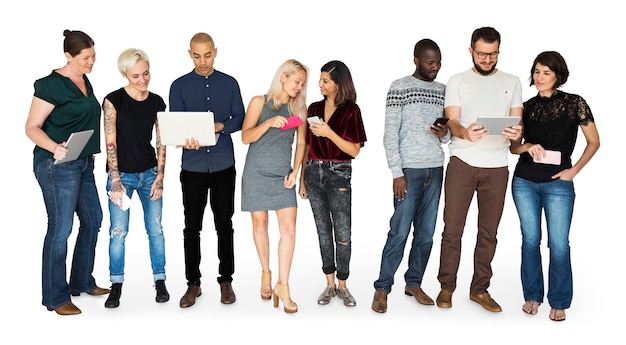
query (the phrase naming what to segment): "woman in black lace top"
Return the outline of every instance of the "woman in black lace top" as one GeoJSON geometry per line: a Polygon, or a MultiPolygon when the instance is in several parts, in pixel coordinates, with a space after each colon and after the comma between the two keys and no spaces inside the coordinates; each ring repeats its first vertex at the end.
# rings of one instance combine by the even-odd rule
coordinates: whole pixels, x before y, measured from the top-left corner
{"type": "Polygon", "coordinates": [[[565,309],[570,307],[573,291],[569,236],[575,197],[573,179],[592,158],[600,146],[599,137],[591,110],[582,97],[558,90],[567,80],[569,73],[565,60],[558,52],[546,51],[537,56],[531,68],[530,85],[535,85],[538,94],[524,103],[523,121],[523,138],[518,142],[511,142],[510,152],[520,155],[512,181],[512,194],[520,220],[522,236],[521,278],[525,302],[522,309],[529,314],[535,315],[544,297],[544,284],[540,248],[542,233],[542,208],[545,213],[548,237],[549,263],[547,300],[551,307],[549,318],[555,321],[565,321],[565,309]],[[586,146],[582,154],[573,165],[571,157],[576,142],[579,126],[586,140],[586,146]]]}

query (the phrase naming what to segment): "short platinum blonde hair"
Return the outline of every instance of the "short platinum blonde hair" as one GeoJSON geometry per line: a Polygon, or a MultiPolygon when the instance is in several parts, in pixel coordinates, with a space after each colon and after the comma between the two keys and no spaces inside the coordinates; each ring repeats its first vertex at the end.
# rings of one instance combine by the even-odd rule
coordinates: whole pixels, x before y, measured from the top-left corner
{"type": "Polygon", "coordinates": [[[124,51],[119,55],[117,63],[119,72],[125,77],[128,69],[134,67],[138,61],[142,60],[146,61],[149,68],[150,66],[150,61],[148,56],[143,50],[135,48],[129,48],[124,51]]]}

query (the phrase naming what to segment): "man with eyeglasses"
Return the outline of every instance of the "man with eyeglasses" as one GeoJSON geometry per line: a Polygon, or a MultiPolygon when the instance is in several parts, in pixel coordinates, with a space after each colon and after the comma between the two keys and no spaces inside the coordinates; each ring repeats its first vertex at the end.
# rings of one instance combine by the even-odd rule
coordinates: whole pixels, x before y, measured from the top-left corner
{"type": "Polygon", "coordinates": [[[457,286],[457,275],[461,254],[461,242],[469,208],[475,193],[478,207],[478,230],[474,252],[474,271],[470,287],[469,297],[488,311],[498,312],[502,310],[488,292],[492,275],[491,263],[496,250],[497,232],[503,209],[508,181],[508,157],[510,140],[518,140],[521,135],[521,124],[506,128],[502,133],[490,133],[476,122],[477,117],[495,117],[512,116],[521,117],[523,105],[521,83],[518,77],[496,69],[501,41],[499,32],[491,27],[482,27],[473,32],[469,51],[473,61],[473,67],[450,78],[446,86],[444,109],[452,136],[449,146],[450,158],[447,168],[444,186],[445,201],[444,212],[444,228],[442,238],[438,279],[442,288],[436,300],[437,307],[452,308],[452,295],[457,286]]]}

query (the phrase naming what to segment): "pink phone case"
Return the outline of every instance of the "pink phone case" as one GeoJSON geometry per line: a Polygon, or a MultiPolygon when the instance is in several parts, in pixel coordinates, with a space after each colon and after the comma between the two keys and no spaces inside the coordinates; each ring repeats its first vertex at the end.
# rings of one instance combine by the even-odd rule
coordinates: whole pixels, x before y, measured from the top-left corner
{"type": "Polygon", "coordinates": [[[532,159],[537,163],[549,164],[556,165],[560,165],[561,163],[561,151],[545,150],[545,156],[540,158],[541,159],[532,159]]]}
{"type": "Polygon", "coordinates": [[[302,124],[303,123],[300,117],[298,116],[289,116],[291,117],[287,117],[287,122],[282,128],[281,126],[281,130],[285,130],[293,128],[298,126],[302,124]]]}

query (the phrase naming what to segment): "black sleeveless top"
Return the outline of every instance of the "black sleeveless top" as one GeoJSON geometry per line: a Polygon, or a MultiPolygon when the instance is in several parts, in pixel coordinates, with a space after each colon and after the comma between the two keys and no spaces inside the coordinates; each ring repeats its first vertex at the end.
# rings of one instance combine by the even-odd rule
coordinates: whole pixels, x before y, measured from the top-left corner
{"type": "Polygon", "coordinates": [[[156,166],[157,162],[155,149],[152,145],[153,131],[154,125],[156,121],[157,112],[165,110],[166,106],[164,100],[158,95],[150,92],[147,98],[142,101],[135,100],[128,95],[124,88],[120,88],[106,96],[116,109],[117,114],[116,123],[118,166],[119,172],[135,173],[147,170],[156,166]]]}

